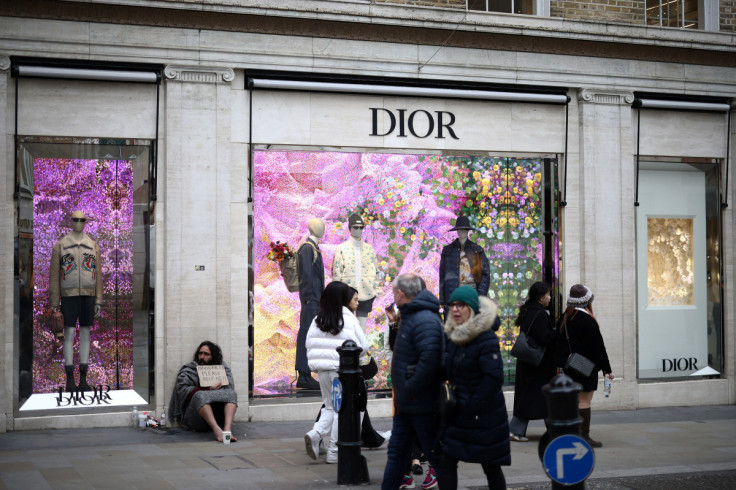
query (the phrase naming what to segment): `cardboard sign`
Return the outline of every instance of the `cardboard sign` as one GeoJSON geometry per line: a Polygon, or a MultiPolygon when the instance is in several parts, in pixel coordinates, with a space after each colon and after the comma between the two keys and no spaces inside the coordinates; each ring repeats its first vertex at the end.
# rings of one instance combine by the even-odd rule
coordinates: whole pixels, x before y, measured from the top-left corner
{"type": "Polygon", "coordinates": [[[229,384],[227,378],[225,370],[223,365],[198,365],[197,369],[201,387],[209,387],[217,385],[218,383],[224,386],[229,384]]]}

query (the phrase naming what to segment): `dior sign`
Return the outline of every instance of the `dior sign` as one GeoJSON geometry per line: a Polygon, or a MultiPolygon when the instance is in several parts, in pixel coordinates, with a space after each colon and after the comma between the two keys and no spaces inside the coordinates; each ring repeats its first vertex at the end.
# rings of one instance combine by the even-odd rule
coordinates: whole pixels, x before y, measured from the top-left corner
{"type": "Polygon", "coordinates": [[[690,357],[692,358],[684,358],[662,359],[662,372],[679,371],[689,371],[698,369],[697,364],[697,358],[690,357]]]}
{"type": "Polygon", "coordinates": [[[455,123],[455,115],[447,111],[435,111],[431,113],[421,109],[413,111],[407,115],[408,109],[400,109],[392,110],[381,108],[370,108],[372,119],[372,131],[369,136],[387,136],[395,132],[397,137],[408,137],[407,130],[412,136],[422,139],[434,135],[434,139],[444,139],[448,135],[454,139],[459,139],[451,126],[455,123]],[[388,116],[389,125],[387,130],[383,133],[378,133],[378,123],[379,113],[388,116]]]}

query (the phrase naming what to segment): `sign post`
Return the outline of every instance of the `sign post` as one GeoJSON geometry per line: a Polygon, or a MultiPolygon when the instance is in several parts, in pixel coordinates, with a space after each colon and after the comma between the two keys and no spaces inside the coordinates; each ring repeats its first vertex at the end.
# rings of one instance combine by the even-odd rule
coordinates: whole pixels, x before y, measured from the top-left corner
{"type": "Polygon", "coordinates": [[[594,452],[588,443],[578,435],[569,434],[558,437],[550,442],[543,453],[543,463],[545,471],[552,480],[566,486],[575,485],[584,482],[592,472],[594,467],[594,452]]]}

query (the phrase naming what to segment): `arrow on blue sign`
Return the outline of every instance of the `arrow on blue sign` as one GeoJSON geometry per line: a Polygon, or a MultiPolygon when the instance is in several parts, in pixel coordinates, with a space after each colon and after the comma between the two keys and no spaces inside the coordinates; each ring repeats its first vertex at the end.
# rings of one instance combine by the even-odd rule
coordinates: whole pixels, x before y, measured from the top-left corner
{"type": "Polygon", "coordinates": [[[557,473],[557,479],[564,479],[564,456],[574,455],[573,460],[581,460],[589,451],[582,443],[575,441],[572,448],[557,449],[556,453],[557,473]]]}
{"type": "Polygon", "coordinates": [[[577,435],[563,435],[552,440],[544,451],[543,460],[545,471],[554,481],[566,485],[573,485],[584,481],[592,472],[594,464],[594,454],[592,449],[586,441],[577,435]]]}

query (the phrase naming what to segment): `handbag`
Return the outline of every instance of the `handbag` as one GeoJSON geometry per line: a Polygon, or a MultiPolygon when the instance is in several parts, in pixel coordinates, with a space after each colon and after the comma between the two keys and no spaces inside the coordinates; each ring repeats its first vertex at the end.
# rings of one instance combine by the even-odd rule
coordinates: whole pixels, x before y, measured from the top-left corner
{"type": "Polygon", "coordinates": [[[450,425],[454,418],[457,408],[457,400],[455,394],[455,386],[448,381],[443,381],[441,386],[440,405],[440,414],[443,425],[450,425]]]}
{"type": "Polygon", "coordinates": [[[588,377],[592,374],[595,364],[586,357],[578,353],[573,353],[570,344],[569,337],[564,320],[562,327],[564,329],[570,353],[566,362],[564,369],[573,371],[584,377],[588,377]]]}
{"type": "Polygon", "coordinates": [[[545,347],[536,343],[529,335],[528,333],[537,316],[541,312],[537,312],[530,324],[527,332],[521,330],[510,352],[511,355],[524,362],[535,366],[539,366],[544,355],[545,351],[545,347]]]}
{"type": "Polygon", "coordinates": [[[56,311],[51,313],[49,325],[52,332],[57,338],[64,335],[64,319],[63,315],[60,311],[56,311]]]}
{"type": "Polygon", "coordinates": [[[378,369],[377,364],[374,358],[370,355],[370,361],[364,365],[360,365],[361,374],[363,378],[367,380],[371,379],[378,373],[378,369]]]}

